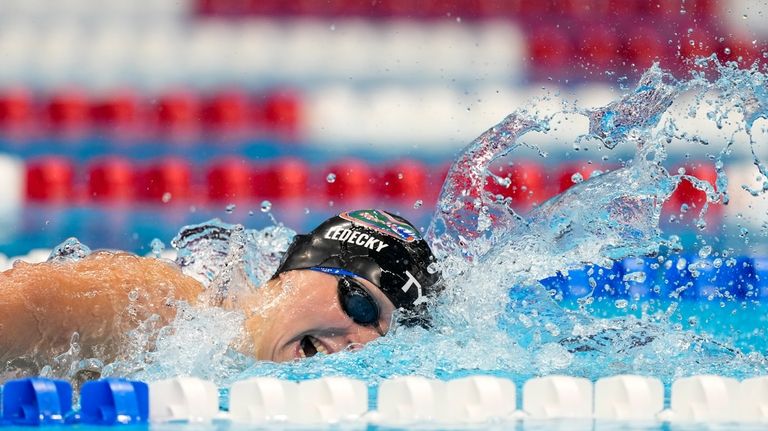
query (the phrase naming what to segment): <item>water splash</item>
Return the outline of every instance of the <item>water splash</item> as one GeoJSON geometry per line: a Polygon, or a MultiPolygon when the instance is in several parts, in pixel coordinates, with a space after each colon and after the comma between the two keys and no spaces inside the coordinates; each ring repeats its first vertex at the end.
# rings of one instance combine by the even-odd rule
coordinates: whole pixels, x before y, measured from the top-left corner
{"type": "Polygon", "coordinates": [[[53,249],[47,261],[72,262],[80,260],[91,254],[91,249],[77,240],[76,238],[68,238],[53,249]]]}
{"type": "MultiPolygon", "coordinates": [[[[619,167],[583,181],[526,214],[515,213],[508,202],[484,191],[491,163],[527,146],[523,138],[534,132],[548,132],[552,116],[530,108],[513,113],[467,146],[450,170],[426,236],[442,259],[439,265],[448,283],[446,292],[434,306],[435,326],[432,330],[402,327],[358,350],[283,364],[251,361],[231,348],[241,335],[242,315],[214,307],[182,307],[178,317],[168,328],[157,328],[151,319],[131,334],[133,357],[103,367],[106,375],[125,374],[150,380],[177,374],[191,374],[213,379],[221,385],[246,376],[265,375],[296,379],[342,374],[366,380],[372,384],[393,375],[411,374],[443,378],[481,372],[511,377],[519,381],[539,374],[564,373],[594,378],[621,373],[652,374],[668,382],[677,377],[697,373],[714,373],[739,377],[768,372],[764,348],[741,349],[696,329],[700,322],[696,315],[684,320],[678,296],[687,286],[681,286],[661,303],[609,299],[619,316],[596,317],[591,306],[600,299],[588,294],[572,305],[543,287],[537,280],[592,264],[608,268],[615,260],[630,256],[659,256],[654,265],[679,265],[695,272],[697,263],[665,258],[666,251],[680,249],[680,238],[665,235],[660,225],[661,206],[683,179],[706,193],[706,202],[698,213],[702,220],[710,204],[729,202],[724,166],[734,145],[748,145],[762,186],[749,191],[757,196],[768,190],[768,177],[754,132],[767,113],[766,77],[759,70],[719,64],[713,57],[696,64],[716,74],[713,80],[698,72],[688,80],[676,81],[656,65],[643,75],[636,88],[605,107],[592,110],[566,108],[564,112],[585,116],[589,124],[580,140],[597,140],[607,149],[630,147],[636,156],[619,167]],[[667,146],[708,145],[718,176],[714,186],[686,172],[667,171],[667,146]],[[705,121],[728,136],[719,143],[711,140],[690,124],[705,121]],[[160,331],[156,344],[147,334],[160,331]]],[[[184,272],[206,284],[213,304],[233,293],[233,289],[254,288],[269,278],[294,232],[279,225],[258,232],[216,221],[184,228],[171,244],[179,250],[177,262],[184,272]]],[[[645,277],[643,271],[632,271],[620,282],[641,283],[645,277]]],[[[589,269],[591,289],[599,289],[600,269],[589,269]]],[[[713,301],[713,305],[742,310],[746,305],[713,301]]],[[[713,255],[704,245],[698,253],[713,255]]]]}

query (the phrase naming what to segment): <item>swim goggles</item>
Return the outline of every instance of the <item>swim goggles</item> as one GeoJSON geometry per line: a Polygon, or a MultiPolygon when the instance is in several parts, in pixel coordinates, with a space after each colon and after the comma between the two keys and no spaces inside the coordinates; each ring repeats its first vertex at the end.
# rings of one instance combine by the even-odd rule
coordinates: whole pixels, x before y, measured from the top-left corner
{"type": "Polygon", "coordinates": [[[381,329],[379,325],[381,314],[379,307],[375,299],[356,278],[360,277],[349,271],[337,268],[323,267],[311,267],[310,269],[339,277],[338,278],[338,298],[342,309],[357,325],[373,327],[381,333],[381,329]]]}

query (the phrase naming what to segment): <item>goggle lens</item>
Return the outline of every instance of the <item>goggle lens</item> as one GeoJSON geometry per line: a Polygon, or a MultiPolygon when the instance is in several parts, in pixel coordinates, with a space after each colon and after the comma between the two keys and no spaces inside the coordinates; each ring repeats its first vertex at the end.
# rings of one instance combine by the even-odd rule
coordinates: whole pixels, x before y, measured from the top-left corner
{"type": "Polygon", "coordinates": [[[380,310],[375,300],[367,290],[357,281],[352,278],[345,276],[340,276],[338,286],[339,301],[343,311],[357,324],[367,326],[376,326],[380,318],[380,310]]]}

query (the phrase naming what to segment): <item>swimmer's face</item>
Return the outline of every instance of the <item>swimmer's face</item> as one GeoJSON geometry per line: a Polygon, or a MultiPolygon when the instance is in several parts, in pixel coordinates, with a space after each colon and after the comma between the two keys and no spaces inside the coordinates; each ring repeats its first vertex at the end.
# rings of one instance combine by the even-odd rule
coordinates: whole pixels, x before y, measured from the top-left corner
{"type": "Polygon", "coordinates": [[[264,287],[273,291],[267,295],[271,300],[264,302],[259,323],[263,328],[249,328],[249,332],[254,333],[254,347],[257,359],[280,362],[300,359],[319,353],[331,354],[346,349],[354,349],[383,335],[388,331],[395,307],[389,299],[369,281],[359,278],[357,279],[374,299],[379,307],[380,313],[378,325],[366,326],[357,324],[343,311],[338,298],[338,277],[313,270],[297,270],[283,273],[275,280],[264,287]]]}

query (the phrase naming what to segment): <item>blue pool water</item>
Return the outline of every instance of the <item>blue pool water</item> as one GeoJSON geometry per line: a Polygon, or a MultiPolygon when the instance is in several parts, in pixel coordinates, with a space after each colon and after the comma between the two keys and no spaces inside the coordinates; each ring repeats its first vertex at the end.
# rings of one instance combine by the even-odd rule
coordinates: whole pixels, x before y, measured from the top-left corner
{"type": "MultiPolygon", "coordinates": [[[[738,250],[701,233],[685,243],[661,229],[661,206],[682,178],[691,179],[713,202],[726,200],[724,167],[732,146],[745,145],[753,155],[755,175],[763,178],[762,188],[748,190],[758,196],[768,191],[768,170],[759,156],[768,109],[765,74],[702,59],[701,72],[686,81],[676,81],[655,66],[645,74],[636,88],[606,107],[587,112],[574,105],[562,107],[567,126],[584,128],[580,145],[592,147],[599,154],[617,147],[632,148],[636,156],[619,168],[579,184],[526,214],[516,214],[503,199],[481,193],[489,164],[501,157],[514,157],[516,149],[530,146],[525,137],[562,127],[563,118],[531,109],[516,112],[472,142],[454,163],[426,233],[441,258],[440,267],[447,281],[447,292],[434,306],[436,321],[434,329],[402,328],[356,352],[343,352],[286,364],[256,362],[230,348],[241,333],[241,315],[219,309],[183,307],[176,321],[158,333],[154,350],[145,351],[147,333],[140,329],[131,334],[138,347],[115,363],[103,364],[96,358],[82,358],[75,348],[54,359],[67,365],[45,371],[67,377],[82,370],[149,380],[188,374],[212,380],[222,388],[241,378],[265,375],[297,380],[340,374],[361,379],[374,388],[382,379],[400,375],[419,375],[444,379],[471,374],[492,374],[511,378],[519,384],[532,377],[551,374],[567,374],[592,379],[624,373],[657,376],[668,386],[675,378],[704,373],[742,378],[768,374],[767,300],[754,284],[760,279],[753,273],[745,279],[741,257],[762,258],[749,244],[738,250]],[[720,175],[715,187],[665,167],[667,145],[710,145],[712,161],[720,175]],[[734,129],[731,140],[702,143],[694,131],[687,130],[684,119],[702,116],[717,127],[734,129]],[[649,257],[654,260],[632,264],[631,258],[649,257]],[[614,270],[616,262],[624,262],[621,270],[614,270]]],[[[238,235],[189,250],[225,266],[228,258],[244,264],[247,274],[257,283],[274,269],[275,262],[267,257],[283,249],[294,231],[272,226],[259,231],[229,226],[238,235]]],[[[187,213],[160,224],[176,226],[189,222],[187,213]]],[[[50,227],[64,233],[73,228],[65,224],[50,227]]],[[[706,222],[704,212],[694,222],[703,228],[706,222]]],[[[98,231],[81,235],[82,240],[104,234],[98,231]]],[[[139,250],[146,239],[136,239],[139,250]]],[[[528,423],[524,429],[540,429],[528,423]]],[[[551,422],[540,427],[551,430],[551,422]]]]}

